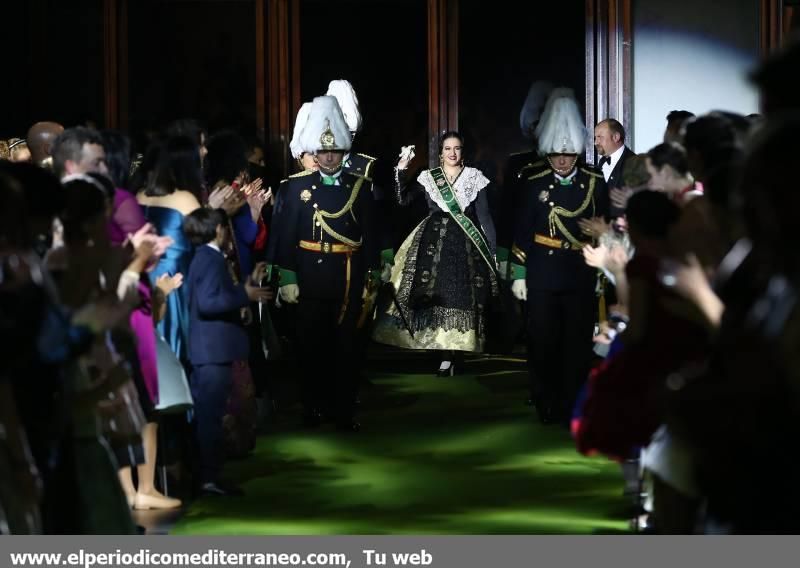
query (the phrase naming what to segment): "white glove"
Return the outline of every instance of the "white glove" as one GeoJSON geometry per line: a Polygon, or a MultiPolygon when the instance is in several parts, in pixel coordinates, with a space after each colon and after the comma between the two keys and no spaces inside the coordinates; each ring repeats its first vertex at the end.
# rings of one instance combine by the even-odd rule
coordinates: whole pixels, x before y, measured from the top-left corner
{"type": "Polygon", "coordinates": [[[415,154],[415,148],[414,144],[409,146],[403,146],[399,155],[399,160],[397,166],[397,168],[401,170],[405,169],[410,161],[414,158],[415,154]]]}
{"type": "Polygon", "coordinates": [[[511,288],[512,293],[517,300],[527,301],[527,287],[526,283],[524,279],[518,279],[513,281],[511,288]]]}
{"type": "Polygon", "coordinates": [[[290,304],[294,304],[298,303],[299,299],[299,286],[296,284],[288,284],[280,287],[278,292],[280,297],[285,303],[290,304]]]}
{"type": "Polygon", "coordinates": [[[387,283],[391,280],[392,270],[392,265],[388,264],[386,264],[383,268],[381,275],[381,280],[383,283],[387,283]]]}

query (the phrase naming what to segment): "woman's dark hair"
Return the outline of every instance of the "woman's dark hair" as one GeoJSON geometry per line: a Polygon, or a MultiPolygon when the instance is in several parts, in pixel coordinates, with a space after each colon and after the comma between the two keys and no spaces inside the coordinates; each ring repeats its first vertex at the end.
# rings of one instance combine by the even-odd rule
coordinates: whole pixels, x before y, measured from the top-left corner
{"type": "Polygon", "coordinates": [[[688,119],[695,117],[695,114],[689,111],[683,110],[671,110],[666,117],[666,120],[669,126],[671,126],[677,122],[679,126],[688,119]]]}
{"type": "Polygon", "coordinates": [[[670,227],[676,223],[680,215],[680,208],[665,193],[647,190],[643,190],[635,193],[628,201],[625,213],[627,221],[630,227],[645,237],[662,239],[667,237],[670,227]]]}
{"type": "Polygon", "coordinates": [[[156,197],[169,195],[178,189],[189,191],[195,195],[199,201],[203,188],[202,173],[198,145],[191,139],[184,136],[171,137],[164,141],[154,143],[148,150],[142,165],[134,177],[135,187],[144,189],[146,195],[156,197]]]}
{"type": "Polygon", "coordinates": [[[207,145],[208,153],[206,157],[207,178],[209,185],[213,185],[221,180],[231,183],[242,171],[248,171],[248,161],[249,149],[243,138],[233,131],[222,131],[212,136],[207,145]]]}
{"type": "Polygon", "coordinates": [[[19,182],[24,192],[27,212],[28,216],[51,219],[60,214],[64,207],[65,199],[63,189],[57,177],[51,172],[46,169],[30,163],[17,163],[5,161],[0,161],[0,174],[4,173],[19,182]]]}
{"type": "Polygon", "coordinates": [[[19,181],[0,171],[0,248],[7,246],[21,248],[28,248],[32,242],[28,221],[26,202],[23,188],[19,181]]]}
{"type": "Polygon", "coordinates": [[[105,194],[106,198],[113,201],[115,192],[114,182],[106,176],[93,172],[84,175],[86,175],[97,183],[105,194]]]}
{"type": "Polygon", "coordinates": [[[64,239],[67,244],[84,243],[89,237],[85,229],[85,223],[105,214],[108,203],[107,194],[100,184],[93,180],[87,179],[76,179],[63,185],[66,203],[61,219],[64,227],[64,239]]]}
{"type": "Polygon", "coordinates": [[[641,155],[633,155],[625,160],[623,168],[623,181],[624,185],[633,188],[639,188],[647,185],[651,177],[646,166],[646,157],[641,155]]]}
{"type": "Polygon", "coordinates": [[[684,176],[689,173],[689,167],[686,152],[683,147],[675,143],[669,142],[659,144],[650,150],[647,155],[654,167],[659,170],[666,165],[671,166],[679,175],[684,176]]]}
{"type": "Polygon", "coordinates": [[[195,142],[199,147],[202,143],[203,136],[207,135],[205,128],[201,125],[199,121],[195,119],[180,119],[174,121],[167,126],[166,133],[167,137],[175,137],[184,136],[189,138],[195,142]]]}
{"type": "Polygon", "coordinates": [[[687,123],[684,144],[688,152],[695,152],[702,162],[704,189],[705,196],[711,201],[723,207],[728,207],[731,197],[731,193],[738,177],[737,170],[743,158],[744,140],[748,137],[752,124],[751,120],[742,115],[720,111],[714,111],[687,123]]]}
{"type": "Polygon", "coordinates": [[[126,135],[118,131],[112,130],[103,130],[101,134],[106,157],[106,162],[111,179],[116,187],[127,189],[130,175],[131,157],[131,141],[126,135]]]}
{"type": "Polygon", "coordinates": [[[743,140],[750,128],[750,123],[746,117],[732,113],[715,111],[686,122],[683,143],[688,152],[697,152],[703,161],[706,168],[712,167],[720,161],[726,160],[732,151],[741,147],[743,140]]]}
{"type": "Polygon", "coordinates": [[[464,144],[464,138],[459,132],[454,130],[450,130],[443,133],[440,138],[439,143],[439,153],[441,154],[443,151],[444,144],[447,139],[453,138],[457,138],[463,146],[464,144]]]}
{"type": "Polygon", "coordinates": [[[211,242],[216,236],[216,228],[221,225],[227,228],[228,217],[224,210],[218,209],[199,208],[194,211],[185,217],[183,224],[183,231],[193,245],[200,246],[211,242]]]}
{"type": "Polygon", "coordinates": [[[797,271],[798,259],[794,250],[796,239],[797,211],[800,206],[800,194],[794,184],[787,180],[787,168],[797,157],[800,146],[797,135],[800,124],[800,112],[781,114],[779,119],[773,120],[755,135],[750,145],[741,174],[740,192],[735,193],[737,209],[741,211],[747,227],[747,232],[754,244],[771,254],[781,270],[797,271]]]}

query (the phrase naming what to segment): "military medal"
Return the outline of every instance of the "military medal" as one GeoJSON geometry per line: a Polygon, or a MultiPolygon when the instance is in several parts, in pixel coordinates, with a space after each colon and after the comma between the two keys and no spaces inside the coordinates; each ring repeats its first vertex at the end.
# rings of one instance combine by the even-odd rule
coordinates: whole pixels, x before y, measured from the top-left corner
{"type": "Polygon", "coordinates": [[[544,190],[540,192],[539,196],[539,200],[544,203],[548,201],[549,197],[549,192],[550,191],[544,190]]]}
{"type": "Polygon", "coordinates": [[[443,187],[447,184],[446,183],[445,179],[441,178],[437,180],[437,183],[438,187],[443,187]]]}
{"type": "Polygon", "coordinates": [[[300,195],[300,199],[304,202],[308,202],[311,198],[312,194],[311,193],[308,189],[306,189],[302,191],[300,195]]]}

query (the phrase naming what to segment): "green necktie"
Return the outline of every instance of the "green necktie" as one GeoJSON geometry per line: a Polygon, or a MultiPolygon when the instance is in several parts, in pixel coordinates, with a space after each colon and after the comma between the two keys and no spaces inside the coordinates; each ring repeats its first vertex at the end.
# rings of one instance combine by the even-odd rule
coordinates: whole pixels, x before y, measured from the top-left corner
{"type": "Polygon", "coordinates": [[[332,186],[336,184],[336,178],[332,176],[330,176],[322,175],[322,181],[323,185],[332,186]]]}

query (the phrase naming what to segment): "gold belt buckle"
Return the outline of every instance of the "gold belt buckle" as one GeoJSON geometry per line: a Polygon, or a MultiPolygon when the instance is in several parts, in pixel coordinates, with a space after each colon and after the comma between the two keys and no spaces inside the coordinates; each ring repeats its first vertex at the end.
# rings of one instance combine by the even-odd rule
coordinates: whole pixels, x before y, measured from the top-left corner
{"type": "Polygon", "coordinates": [[[331,243],[327,242],[321,242],[321,252],[326,253],[330,253],[332,249],[332,247],[331,243]]]}

